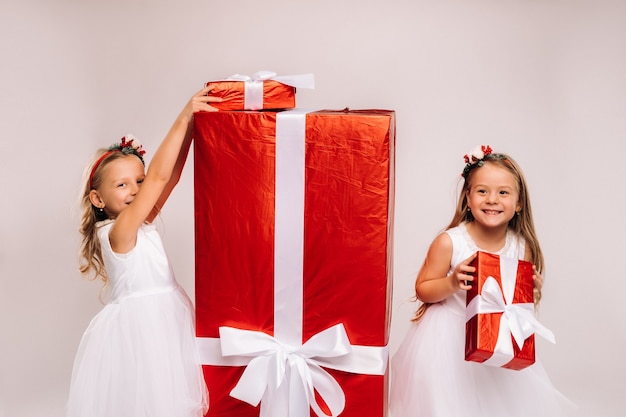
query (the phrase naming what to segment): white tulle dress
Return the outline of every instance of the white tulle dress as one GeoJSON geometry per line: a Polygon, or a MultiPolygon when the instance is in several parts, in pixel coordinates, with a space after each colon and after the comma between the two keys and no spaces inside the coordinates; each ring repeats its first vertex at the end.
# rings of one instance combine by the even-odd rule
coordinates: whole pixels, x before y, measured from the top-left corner
{"type": "Polygon", "coordinates": [[[190,299],[176,281],[157,230],[153,225],[144,225],[139,229],[135,248],[125,255],[115,254],[110,247],[108,235],[113,222],[99,223],[98,235],[111,289],[111,301],[94,317],[83,336],[75,360],[67,408],[67,417],[202,417],[207,409],[208,396],[196,347],[193,310],[190,299]]]}
{"type": "MultiPolygon", "coordinates": [[[[461,290],[442,302],[431,305],[418,323],[412,323],[403,341],[391,362],[390,417],[551,417],[568,415],[577,408],[555,388],[538,360],[531,366],[519,371],[491,366],[464,360],[466,291],[461,290]]],[[[464,224],[446,231],[453,241],[453,250],[451,272],[456,265],[470,256],[479,249],[470,236],[464,224]]],[[[505,246],[496,254],[523,259],[525,242],[516,239],[514,232],[508,231],[505,246]]]]}

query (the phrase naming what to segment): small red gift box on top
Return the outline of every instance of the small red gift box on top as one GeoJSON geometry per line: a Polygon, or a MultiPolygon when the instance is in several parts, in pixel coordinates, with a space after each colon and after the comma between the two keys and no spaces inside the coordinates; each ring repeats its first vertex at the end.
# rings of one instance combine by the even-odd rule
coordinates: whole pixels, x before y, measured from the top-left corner
{"type": "Polygon", "coordinates": [[[551,332],[540,324],[534,317],[533,290],[533,268],[530,262],[496,255],[479,251],[471,265],[476,268],[471,290],[467,292],[465,359],[490,365],[519,370],[531,365],[535,362],[535,345],[534,332],[554,342],[554,337],[551,332]]]}
{"type": "Polygon", "coordinates": [[[211,96],[220,97],[223,101],[210,104],[221,110],[234,110],[291,109],[296,107],[296,88],[314,88],[314,79],[312,74],[287,75],[279,76],[275,72],[259,71],[251,77],[237,74],[231,76],[224,80],[210,81],[205,84],[212,87],[211,96]]]}
{"type": "Polygon", "coordinates": [[[387,377],[386,371],[392,277],[392,249],[394,170],[394,111],[305,111],[295,110],[282,112],[216,112],[195,114],[195,154],[196,314],[198,341],[211,401],[208,416],[267,417],[311,415],[353,417],[378,417],[386,415],[387,377]]]}

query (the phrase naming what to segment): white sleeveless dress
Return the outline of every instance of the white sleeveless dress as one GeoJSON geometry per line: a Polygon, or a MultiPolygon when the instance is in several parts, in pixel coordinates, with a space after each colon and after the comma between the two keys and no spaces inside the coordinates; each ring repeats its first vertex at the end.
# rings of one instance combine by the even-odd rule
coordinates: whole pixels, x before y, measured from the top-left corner
{"type": "Polygon", "coordinates": [[[177,283],[157,230],[154,225],[144,225],[138,231],[136,247],[126,254],[117,254],[112,251],[108,237],[113,221],[99,223],[98,235],[111,289],[111,301],[94,317],[83,336],[75,360],[67,408],[67,417],[202,417],[207,409],[208,396],[195,343],[195,329],[192,303],[184,291],[177,283]]]}
{"type": "MultiPolygon", "coordinates": [[[[401,345],[391,361],[390,413],[392,417],[551,417],[566,415],[576,407],[555,389],[539,361],[529,367],[518,371],[464,361],[466,291],[460,290],[452,296],[441,302],[431,305],[418,323],[412,323],[401,345]]],[[[465,224],[446,231],[453,243],[451,273],[455,266],[479,250],[467,231],[465,224]]],[[[516,238],[514,232],[508,231],[505,246],[496,254],[523,259],[525,247],[524,241],[516,238]]]]}

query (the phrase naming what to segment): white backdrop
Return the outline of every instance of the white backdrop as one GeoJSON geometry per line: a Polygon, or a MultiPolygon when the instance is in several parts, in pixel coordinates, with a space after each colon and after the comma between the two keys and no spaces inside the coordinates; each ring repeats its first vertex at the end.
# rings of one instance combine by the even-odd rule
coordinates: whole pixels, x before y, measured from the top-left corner
{"type": "MultiPolygon", "coordinates": [[[[527,173],[539,233],[548,263],[540,320],[557,334],[556,346],[539,340],[538,353],[557,387],[581,405],[580,416],[622,416],[626,414],[626,334],[622,310],[626,222],[623,217],[626,140],[626,3],[618,0],[266,0],[214,0],[36,1],[0,0],[0,281],[0,417],[62,416],[74,355],[82,332],[100,307],[97,298],[99,284],[82,279],[77,272],[79,235],[76,205],[82,168],[97,147],[110,144],[126,133],[134,133],[153,152],[183,104],[206,81],[235,73],[250,74],[263,68],[283,74],[315,73],[317,89],[298,91],[299,108],[383,108],[397,110],[397,180],[392,351],[398,347],[415,306],[411,302],[413,282],[431,239],[446,225],[452,215],[463,154],[481,142],[515,157],[527,173]]],[[[193,174],[190,164],[162,215],[165,243],[180,281],[193,298],[193,174]]]]}

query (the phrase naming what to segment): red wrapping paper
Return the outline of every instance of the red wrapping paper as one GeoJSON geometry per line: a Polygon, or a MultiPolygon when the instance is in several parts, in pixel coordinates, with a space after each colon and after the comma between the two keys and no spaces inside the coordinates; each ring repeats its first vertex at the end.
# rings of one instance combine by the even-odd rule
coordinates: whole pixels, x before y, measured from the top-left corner
{"type": "MultiPolygon", "coordinates": [[[[216,102],[210,104],[221,110],[246,110],[245,105],[245,81],[232,81],[212,81],[205,84],[212,87],[210,95],[222,98],[222,102],[216,102]]],[[[262,109],[290,109],[296,107],[295,98],[296,88],[273,80],[265,80],[263,83],[263,98],[262,109]]]]}
{"type": "MultiPolygon", "coordinates": [[[[320,111],[307,114],[306,121],[303,298],[302,342],[332,325],[344,323],[351,345],[387,346],[389,336],[392,275],[392,252],[395,118],[394,111],[378,110],[357,111],[320,111]]],[[[197,336],[217,338],[220,325],[274,334],[274,209],[276,112],[246,112],[199,113],[195,114],[195,203],[197,336]]],[[[340,384],[346,396],[346,407],[341,415],[347,417],[386,416],[387,375],[365,375],[326,369],[340,384]]],[[[206,365],[204,371],[211,398],[211,405],[208,416],[258,416],[259,409],[229,396],[245,367],[206,365]]]]}
{"type": "MultiPolygon", "coordinates": [[[[494,354],[499,335],[500,321],[503,313],[490,313],[488,314],[477,314],[466,322],[466,334],[465,359],[469,361],[484,362],[494,354]]],[[[500,256],[479,251],[471,265],[476,268],[472,289],[467,292],[467,305],[482,292],[484,284],[488,277],[493,277],[502,289],[502,278],[500,268],[500,256]]],[[[533,272],[532,263],[520,260],[518,264],[513,303],[533,303],[533,272]]],[[[511,337],[513,346],[513,359],[501,366],[508,369],[519,370],[535,363],[535,347],[534,334],[526,338],[521,349],[517,346],[510,332],[504,337],[511,337]]]]}

